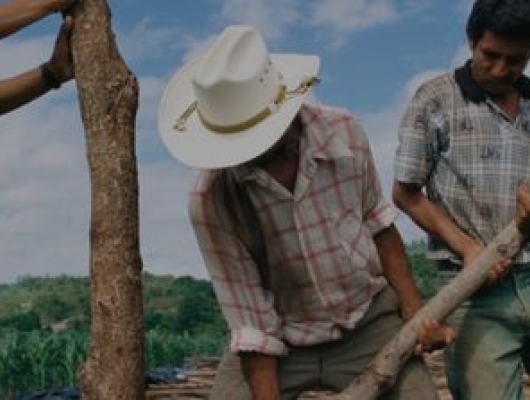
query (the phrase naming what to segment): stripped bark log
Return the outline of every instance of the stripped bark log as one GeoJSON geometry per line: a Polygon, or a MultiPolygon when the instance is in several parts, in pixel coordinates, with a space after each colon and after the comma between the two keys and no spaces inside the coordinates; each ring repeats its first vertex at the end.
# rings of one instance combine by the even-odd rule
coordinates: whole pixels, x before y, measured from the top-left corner
{"type": "Polygon", "coordinates": [[[139,247],[138,183],[135,149],[135,121],[138,104],[138,86],[136,78],[126,66],[118,51],[111,28],[109,6],[105,0],[82,0],[74,11],[75,23],[72,40],[76,79],[86,142],[91,188],[90,259],[91,305],[91,342],[88,356],[79,373],[79,378],[83,399],[99,400],[118,399],[145,399],[143,308],[141,285],[142,264],[139,247]]]}
{"type": "Polygon", "coordinates": [[[524,242],[524,238],[517,228],[515,221],[512,221],[483,251],[469,266],[463,269],[450,283],[445,286],[408,322],[402,328],[385,347],[383,347],[371,363],[369,369],[363,374],[354,379],[350,385],[339,394],[325,397],[330,400],[374,400],[393,385],[400,370],[412,353],[418,340],[418,330],[422,322],[426,320],[443,320],[483,285],[487,281],[490,268],[498,261],[515,256],[524,242]]]}

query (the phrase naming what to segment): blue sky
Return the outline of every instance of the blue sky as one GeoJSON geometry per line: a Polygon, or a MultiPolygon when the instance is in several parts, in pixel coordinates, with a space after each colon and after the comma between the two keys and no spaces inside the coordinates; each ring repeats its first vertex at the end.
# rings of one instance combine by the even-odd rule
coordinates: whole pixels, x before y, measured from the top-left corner
{"type": "MultiPolygon", "coordinates": [[[[137,119],[137,147],[140,187],[141,249],[145,270],[157,274],[207,276],[186,215],[186,195],[195,173],[169,156],[159,137],[156,120],[157,109],[162,90],[170,77],[182,63],[204,50],[217,34],[230,24],[253,24],[262,31],[272,52],[318,54],[321,58],[320,84],[315,91],[315,101],[345,107],[358,115],[369,136],[385,192],[388,196],[392,181],[392,160],[397,141],[397,125],[402,112],[415,87],[424,79],[462,63],[468,56],[464,27],[471,0],[196,0],[192,1],[158,0],[111,0],[112,24],[121,54],[140,82],[140,107],[137,119]]],[[[62,89],[0,119],[0,282],[10,282],[24,275],[87,275],[89,249],[88,238],[90,197],[83,128],[81,123],[75,85],[71,82],[62,89]]],[[[0,42],[0,79],[40,64],[49,57],[59,20],[55,15],[0,42]]],[[[404,217],[400,216],[397,223],[406,241],[421,239],[424,235],[404,217]]]]}

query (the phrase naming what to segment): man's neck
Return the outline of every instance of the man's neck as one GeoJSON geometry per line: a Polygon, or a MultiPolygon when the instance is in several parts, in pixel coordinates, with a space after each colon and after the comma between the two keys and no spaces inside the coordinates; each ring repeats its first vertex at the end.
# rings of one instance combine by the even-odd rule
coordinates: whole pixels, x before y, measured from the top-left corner
{"type": "Polygon", "coordinates": [[[299,152],[295,155],[282,157],[283,158],[278,158],[272,161],[262,168],[274,179],[292,193],[295,187],[299,164],[299,152]]]}
{"type": "Polygon", "coordinates": [[[503,112],[511,121],[515,121],[519,113],[519,109],[520,97],[517,91],[515,89],[514,91],[502,96],[491,96],[490,98],[503,112]]]}
{"type": "Polygon", "coordinates": [[[302,134],[303,127],[298,119],[289,128],[282,139],[281,145],[275,149],[274,156],[268,159],[267,162],[261,165],[264,170],[279,183],[292,193],[295,187],[299,164],[300,154],[300,138],[302,134]]]}

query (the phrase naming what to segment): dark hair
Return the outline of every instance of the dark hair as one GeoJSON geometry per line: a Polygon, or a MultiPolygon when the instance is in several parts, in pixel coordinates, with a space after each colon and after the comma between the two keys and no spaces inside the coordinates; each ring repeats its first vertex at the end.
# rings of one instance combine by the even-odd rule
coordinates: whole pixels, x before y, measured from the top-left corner
{"type": "Polygon", "coordinates": [[[522,41],[530,44],[530,0],[476,0],[473,7],[467,22],[466,32],[469,40],[474,44],[481,39],[485,31],[489,31],[512,40],[522,41]]]}

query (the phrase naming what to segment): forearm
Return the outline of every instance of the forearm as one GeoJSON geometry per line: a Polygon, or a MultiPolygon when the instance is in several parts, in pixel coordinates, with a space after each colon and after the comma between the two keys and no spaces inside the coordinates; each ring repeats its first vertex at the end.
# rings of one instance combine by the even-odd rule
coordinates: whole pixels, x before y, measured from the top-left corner
{"type": "Polygon", "coordinates": [[[55,11],[52,6],[52,2],[48,1],[30,0],[12,0],[0,5],[0,39],[5,37],[25,27],[47,15],[55,11]]]}
{"type": "Polygon", "coordinates": [[[241,352],[240,357],[242,364],[243,373],[249,385],[252,395],[252,400],[280,400],[280,393],[278,381],[277,358],[273,356],[252,352],[241,352]]]}
{"type": "Polygon", "coordinates": [[[415,312],[421,308],[422,304],[421,296],[414,282],[405,251],[404,245],[398,230],[393,225],[374,235],[374,241],[382,264],[384,276],[395,291],[399,300],[402,316],[406,319],[410,318],[415,312]]]}
{"type": "Polygon", "coordinates": [[[442,210],[425,196],[421,190],[414,188],[410,185],[398,182],[394,184],[393,193],[393,198],[396,205],[404,212],[419,226],[430,235],[439,239],[445,243],[448,247],[460,256],[463,257],[466,251],[472,247],[476,246],[476,241],[457,226],[451,218],[442,210]]]}
{"type": "Polygon", "coordinates": [[[17,108],[33,100],[47,92],[51,88],[43,81],[40,69],[39,68],[35,68],[15,77],[5,80],[0,80],[0,115],[4,114],[17,108]]]}

